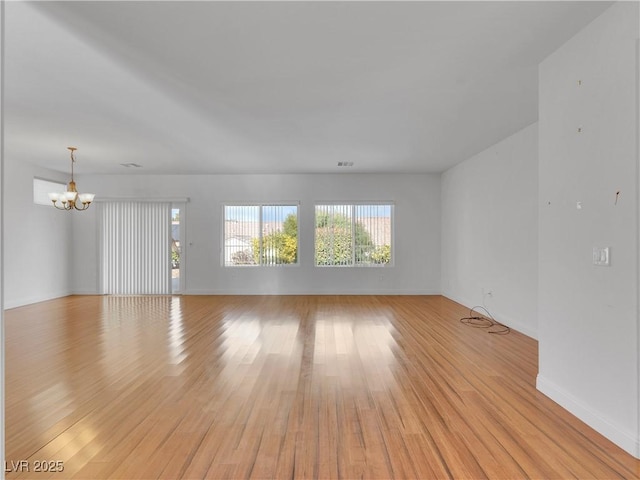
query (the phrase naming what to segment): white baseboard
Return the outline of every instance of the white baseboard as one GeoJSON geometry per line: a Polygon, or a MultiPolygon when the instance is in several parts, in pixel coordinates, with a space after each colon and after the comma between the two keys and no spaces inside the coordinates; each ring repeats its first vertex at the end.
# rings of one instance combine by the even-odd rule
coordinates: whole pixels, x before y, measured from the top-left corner
{"type": "Polygon", "coordinates": [[[70,294],[75,295],[83,295],[87,296],[96,295],[104,295],[101,293],[97,293],[97,291],[93,289],[82,289],[78,290],[75,290],[70,294]]]}
{"type": "MultiPolygon", "coordinates": [[[[498,322],[529,337],[537,340],[537,331],[536,331],[525,324],[514,319],[497,311],[493,308],[491,308],[490,312],[494,319],[498,322]]],[[[481,306],[481,302],[472,302],[468,299],[462,297],[445,291],[442,295],[468,308],[472,308],[475,306],[481,306]]]]}
{"type": "Polygon", "coordinates": [[[20,307],[37,303],[71,295],[71,292],[67,291],[62,292],[54,292],[48,294],[17,298],[14,299],[4,298],[4,309],[6,310],[20,307]]]}
{"type": "Polygon", "coordinates": [[[640,431],[637,436],[632,432],[612,424],[600,413],[582,402],[577,398],[557,385],[538,374],[536,382],[536,388],[542,393],[624,450],[636,458],[640,459],[640,431]]]}
{"type": "MultiPolygon", "coordinates": [[[[432,290],[397,290],[387,289],[374,291],[353,289],[336,291],[332,289],[327,289],[311,291],[264,291],[252,289],[248,290],[240,289],[189,289],[179,294],[188,295],[246,295],[250,296],[265,295],[399,295],[417,296],[426,295],[441,295],[440,291],[432,290]]],[[[34,297],[19,299],[12,301],[5,301],[5,309],[14,308],[53,299],[71,295],[104,295],[91,290],[79,291],[78,290],[71,292],[66,292],[50,296],[34,297]]]]}
{"type": "Polygon", "coordinates": [[[409,295],[413,296],[428,295],[440,295],[440,291],[420,291],[416,290],[402,291],[388,289],[374,291],[368,290],[367,291],[354,289],[336,291],[332,289],[309,291],[280,291],[276,292],[270,291],[246,290],[232,289],[217,289],[213,290],[201,289],[190,289],[182,293],[186,295],[280,295],[409,295]]]}

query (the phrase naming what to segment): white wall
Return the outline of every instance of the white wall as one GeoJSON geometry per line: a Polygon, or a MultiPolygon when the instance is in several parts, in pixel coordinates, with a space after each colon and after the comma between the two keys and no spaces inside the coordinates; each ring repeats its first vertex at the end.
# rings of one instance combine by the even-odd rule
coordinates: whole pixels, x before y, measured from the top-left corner
{"type": "MultiPolygon", "coordinates": [[[[189,175],[178,176],[144,175],[126,176],[122,175],[78,177],[78,185],[103,197],[190,197],[185,216],[186,226],[186,277],[185,294],[346,294],[350,293],[375,294],[440,294],[440,175],[402,175],[345,174],[340,175],[189,175]],[[314,204],[327,201],[378,201],[387,200],[395,203],[395,229],[394,266],[381,268],[318,268],[313,265],[314,221],[314,204]],[[279,202],[300,201],[300,265],[291,267],[245,268],[225,268],[221,266],[222,226],[222,206],[224,202],[279,202]]],[[[98,289],[96,223],[98,208],[74,217],[75,240],[74,245],[74,292],[93,293],[98,289]]]]}
{"type": "Polygon", "coordinates": [[[83,213],[60,211],[50,206],[34,205],[33,200],[33,176],[64,183],[69,180],[66,175],[37,167],[27,163],[16,161],[11,158],[5,158],[3,182],[4,192],[4,308],[11,308],[71,294],[70,274],[72,262],[71,252],[72,226],[71,217],[83,213]]]}
{"type": "MultiPolygon", "coordinates": [[[[5,66],[4,55],[0,55],[0,460],[5,466],[5,402],[4,387],[5,381],[4,366],[5,350],[4,346],[5,342],[5,335],[4,310],[5,306],[4,293],[4,194],[5,191],[4,184],[5,175],[4,162],[4,113],[2,106],[4,103],[4,78],[5,66]]],[[[0,5],[0,31],[4,33],[5,29],[4,1],[0,5]]],[[[4,35],[0,35],[0,51],[4,53],[4,35]]],[[[4,470],[0,475],[0,479],[5,479],[4,470]]]]}
{"type": "Polygon", "coordinates": [[[537,124],[533,124],[445,172],[442,176],[442,286],[444,295],[468,307],[484,305],[497,320],[532,337],[537,338],[538,242],[537,234],[538,156],[538,135],[537,124]]]}
{"type": "Polygon", "coordinates": [[[539,85],[539,338],[539,373],[537,385],[540,390],[633,455],[640,456],[638,417],[639,410],[638,305],[638,143],[637,47],[639,15],[637,2],[621,2],[614,5],[553,54],[541,63],[539,85]],[[611,267],[592,265],[593,246],[611,247],[611,267]],[[582,209],[577,209],[577,202],[582,202],[582,209]],[[615,204],[617,190],[621,194],[615,204]]]}

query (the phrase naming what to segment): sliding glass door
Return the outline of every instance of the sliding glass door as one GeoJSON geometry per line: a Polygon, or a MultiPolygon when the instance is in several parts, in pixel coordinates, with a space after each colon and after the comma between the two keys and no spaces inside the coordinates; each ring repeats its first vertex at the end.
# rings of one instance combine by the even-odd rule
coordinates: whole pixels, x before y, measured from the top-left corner
{"type": "Polygon", "coordinates": [[[185,209],[183,204],[173,203],[171,210],[171,293],[176,294],[183,292],[184,288],[184,270],[185,266],[184,251],[184,229],[185,231],[184,215],[185,209]]]}
{"type": "Polygon", "coordinates": [[[179,238],[176,251],[178,254],[177,263],[173,263],[172,216],[172,204],[168,202],[141,202],[117,201],[103,203],[101,211],[101,227],[100,240],[102,293],[107,294],[129,295],[150,294],[172,294],[172,265],[177,265],[179,272],[179,238]]]}

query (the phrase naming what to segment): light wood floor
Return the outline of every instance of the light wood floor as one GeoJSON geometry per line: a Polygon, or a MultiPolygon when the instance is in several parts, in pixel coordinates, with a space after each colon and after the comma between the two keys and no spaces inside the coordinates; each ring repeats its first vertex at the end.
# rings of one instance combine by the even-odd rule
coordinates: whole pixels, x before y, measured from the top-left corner
{"type": "Polygon", "coordinates": [[[536,391],[537,342],[516,332],[500,337],[458,322],[469,311],[443,297],[309,296],[283,297],[114,297],[86,296],[61,299],[6,311],[6,449],[7,469],[25,459],[30,472],[8,472],[7,478],[149,479],[324,478],[498,479],[639,478],[640,463],[536,391]],[[62,473],[34,473],[36,461],[64,462],[62,473]]]}

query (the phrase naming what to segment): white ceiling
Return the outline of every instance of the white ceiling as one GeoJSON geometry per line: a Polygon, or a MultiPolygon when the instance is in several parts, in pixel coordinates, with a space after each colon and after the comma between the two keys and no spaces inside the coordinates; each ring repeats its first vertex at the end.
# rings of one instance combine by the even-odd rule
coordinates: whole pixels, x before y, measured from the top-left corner
{"type": "Polygon", "coordinates": [[[440,172],[537,120],[537,64],[611,4],[599,2],[91,2],[6,2],[5,29],[5,156],[63,171],[69,170],[68,145],[78,146],[76,173],[316,173],[346,171],[337,167],[339,161],[354,161],[350,172],[440,172]],[[142,164],[140,169],[123,168],[121,162],[142,164]]]}

